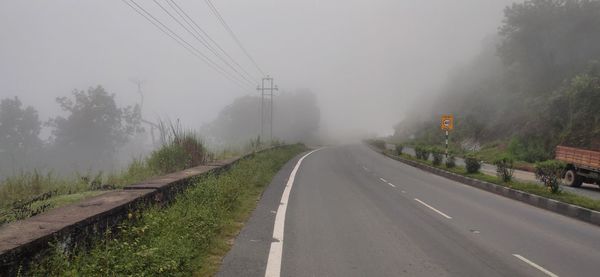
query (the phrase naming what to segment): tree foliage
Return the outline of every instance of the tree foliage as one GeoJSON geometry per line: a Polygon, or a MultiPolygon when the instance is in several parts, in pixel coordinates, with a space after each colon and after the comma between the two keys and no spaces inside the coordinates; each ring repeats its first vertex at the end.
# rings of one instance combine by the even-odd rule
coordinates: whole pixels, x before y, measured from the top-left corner
{"type": "Polygon", "coordinates": [[[0,166],[2,169],[0,173],[5,172],[10,169],[17,169],[29,163],[31,159],[30,155],[42,147],[42,142],[39,137],[41,126],[37,110],[29,106],[25,108],[19,98],[7,98],[0,101],[0,166]]]}
{"type": "Polygon", "coordinates": [[[73,153],[85,160],[97,159],[102,160],[110,159],[118,147],[122,145],[136,132],[141,131],[141,119],[139,106],[118,107],[115,101],[115,94],[109,94],[101,85],[86,91],[73,91],[73,98],[60,97],[56,100],[67,116],[59,116],[50,120],[48,124],[55,129],[52,132],[54,145],[60,153],[73,153]]]}
{"type": "Polygon", "coordinates": [[[39,135],[41,128],[41,122],[39,119],[38,112],[32,106],[24,107],[18,97],[11,99],[10,98],[4,99],[0,102],[0,148],[2,148],[3,152],[18,152],[40,146],[41,142],[39,135]]]}
{"type": "MultiPolygon", "coordinates": [[[[291,93],[284,93],[276,95],[274,102],[274,125],[273,132],[274,138],[288,142],[304,142],[312,138],[316,133],[319,127],[320,117],[320,111],[317,105],[317,100],[315,95],[311,92],[307,90],[301,90],[291,93]]],[[[222,110],[214,121],[204,127],[203,133],[207,133],[214,143],[222,143],[235,144],[246,143],[252,139],[256,139],[260,131],[260,97],[246,96],[234,100],[232,104],[227,106],[222,110]]],[[[269,128],[267,124],[264,125],[265,134],[269,134],[269,128]]],[[[266,115],[269,103],[265,100],[265,113],[266,115]]],[[[263,141],[269,141],[268,137],[260,139],[263,141]]]]}
{"type": "Polygon", "coordinates": [[[600,148],[600,91],[599,84],[600,72],[598,62],[600,58],[600,1],[584,0],[529,0],[507,7],[497,36],[487,39],[482,52],[469,63],[453,72],[446,85],[429,109],[415,107],[417,115],[409,118],[396,126],[396,135],[400,140],[414,137],[428,144],[442,143],[443,136],[439,129],[439,113],[451,113],[455,115],[455,128],[450,139],[456,143],[476,145],[501,141],[516,159],[532,162],[551,158],[555,145],[562,144],[585,148],[600,148]]]}

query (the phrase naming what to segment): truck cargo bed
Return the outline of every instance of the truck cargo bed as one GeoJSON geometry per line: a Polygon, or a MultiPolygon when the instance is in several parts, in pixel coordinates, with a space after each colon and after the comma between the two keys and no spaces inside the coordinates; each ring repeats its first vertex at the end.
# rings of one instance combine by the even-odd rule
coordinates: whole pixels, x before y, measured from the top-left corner
{"type": "Polygon", "coordinates": [[[600,170],[600,152],[596,151],[575,148],[571,147],[563,146],[557,146],[556,151],[556,159],[564,162],[572,164],[578,167],[581,167],[597,171],[600,170]]]}

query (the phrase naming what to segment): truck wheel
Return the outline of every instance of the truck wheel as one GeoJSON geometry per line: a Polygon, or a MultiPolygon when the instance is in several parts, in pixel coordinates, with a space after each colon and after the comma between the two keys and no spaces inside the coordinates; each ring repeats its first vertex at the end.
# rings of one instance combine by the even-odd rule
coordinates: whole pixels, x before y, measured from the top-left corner
{"type": "Polygon", "coordinates": [[[571,169],[565,172],[564,181],[565,185],[567,185],[573,187],[579,187],[582,185],[583,181],[583,180],[580,175],[579,177],[576,173],[575,170],[571,169]]]}

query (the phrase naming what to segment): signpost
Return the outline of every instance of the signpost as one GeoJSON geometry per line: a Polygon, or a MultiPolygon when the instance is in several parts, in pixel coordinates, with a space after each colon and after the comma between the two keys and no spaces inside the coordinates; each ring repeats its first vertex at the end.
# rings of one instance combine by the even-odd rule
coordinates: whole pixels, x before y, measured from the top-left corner
{"type": "Polygon", "coordinates": [[[449,135],[449,131],[452,131],[454,127],[454,119],[453,115],[449,114],[447,115],[442,115],[441,120],[441,129],[445,131],[446,138],[445,143],[446,143],[445,154],[446,158],[448,158],[448,149],[449,139],[448,141],[449,135]]]}

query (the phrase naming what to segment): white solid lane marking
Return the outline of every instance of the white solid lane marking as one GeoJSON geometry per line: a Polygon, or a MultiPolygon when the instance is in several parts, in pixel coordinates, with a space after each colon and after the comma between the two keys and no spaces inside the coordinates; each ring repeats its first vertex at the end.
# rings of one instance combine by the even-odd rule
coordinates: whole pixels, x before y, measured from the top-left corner
{"type": "Polygon", "coordinates": [[[414,200],[418,202],[432,210],[436,212],[444,217],[448,219],[452,219],[453,218],[449,216],[433,207],[422,201],[416,198],[414,200]]]}
{"type": "Polygon", "coordinates": [[[524,262],[537,269],[541,271],[547,275],[553,277],[557,277],[559,276],[555,274],[540,266],[533,262],[518,254],[514,254],[512,255],[524,262]]]}
{"type": "Polygon", "coordinates": [[[290,192],[294,182],[296,174],[302,162],[306,157],[315,152],[323,148],[319,148],[308,153],[299,159],[292,171],[284,189],[278,210],[277,209],[273,232],[273,240],[270,247],[265,275],[267,277],[279,277],[281,272],[281,267],[283,244],[285,218],[290,192]]]}
{"type": "Polygon", "coordinates": [[[387,180],[383,179],[384,178],[379,178],[381,181],[387,183],[387,180]]]}
{"type": "Polygon", "coordinates": [[[395,188],[396,186],[393,184],[388,182],[388,186],[389,184],[390,186],[395,188]]]}

